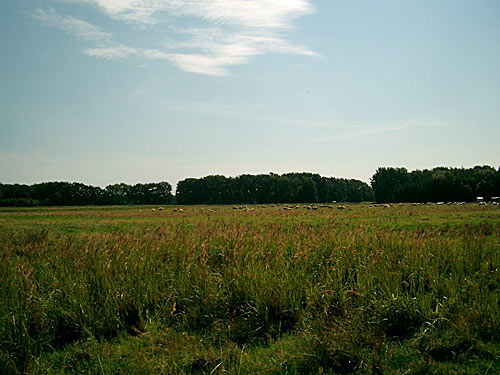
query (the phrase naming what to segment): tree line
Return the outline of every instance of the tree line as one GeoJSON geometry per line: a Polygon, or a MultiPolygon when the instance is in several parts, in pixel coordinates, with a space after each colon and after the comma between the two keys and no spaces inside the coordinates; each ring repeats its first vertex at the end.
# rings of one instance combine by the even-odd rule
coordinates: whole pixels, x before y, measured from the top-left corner
{"type": "Polygon", "coordinates": [[[409,172],[406,168],[380,167],[371,178],[371,185],[358,180],[326,177],[311,173],[262,174],[256,175],[245,174],[235,177],[212,175],[201,178],[187,178],[178,182],[174,197],[172,193],[172,186],[167,182],[128,185],[124,183],[109,185],[104,188],[91,186],[80,183],[60,182],[46,182],[32,185],[12,184],[0,184],[0,206],[62,206],[105,205],[192,204],[247,204],[345,202],[375,201],[379,203],[422,202],[473,202],[479,195],[487,200],[500,195],[500,171],[488,166],[477,166],[469,169],[440,167],[429,170],[417,170],[409,172]]]}
{"type": "Polygon", "coordinates": [[[477,166],[469,169],[461,168],[450,168],[440,167],[429,170],[417,170],[410,172],[405,168],[378,168],[371,180],[371,185],[377,202],[382,203],[415,202],[419,203],[432,202],[471,202],[476,201],[477,197],[482,197],[486,200],[500,196],[500,171],[488,166],[477,166]]]}
{"type": "Polygon", "coordinates": [[[47,182],[32,185],[14,184],[0,184],[0,206],[73,206],[96,205],[126,205],[169,204],[173,202],[172,190],[172,186],[167,182],[152,183],[129,185],[123,183],[110,185],[104,188],[86,185],[81,183],[59,182],[47,182]]]}
{"type": "Polygon", "coordinates": [[[373,192],[369,185],[359,180],[322,177],[318,174],[306,173],[289,173],[281,175],[272,173],[268,174],[252,175],[247,174],[236,177],[227,177],[219,175],[213,175],[200,178],[189,178],[179,182],[176,191],[177,204],[257,204],[280,203],[309,203],[338,201],[357,202],[373,200],[373,192]]]}

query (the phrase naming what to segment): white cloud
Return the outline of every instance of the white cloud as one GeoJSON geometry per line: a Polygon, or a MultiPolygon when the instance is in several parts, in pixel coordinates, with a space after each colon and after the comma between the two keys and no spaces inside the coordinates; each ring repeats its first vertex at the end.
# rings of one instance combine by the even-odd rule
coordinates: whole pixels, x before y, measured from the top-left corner
{"type": "Polygon", "coordinates": [[[84,50],[84,53],[90,56],[106,59],[112,60],[116,60],[133,58],[134,56],[138,58],[141,54],[145,54],[143,50],[123,45],[118,45],[114,44],[109,46],[103,47],[98,47],[88,48],[84,50]]]}
{"type": "Polygon", "coordinates": [[[318,54],[304,47],[290,44],[281,38],[268,33],[245,32],[235,33],[226,32],[222,29],[218,27],[211,28],[189,29],[183,30],[183,34],[188,37],[187,41],[174,43],[167,43],[166,46],[172,49],[174,48],[197,49],[213,55],[219,56],[223,55],[248,57],[270,52],[283,53],[290,53],[309,56],[318,56],[318,54]]]}
{"type": "Polygon", "coordinates": [[[89,23],[70,16],[63,16],[58,14],[53,10],[46,12],[40,9],[33,15],[38,19],[49,25],[53,26],[71,33],[82,39],[89,41],[98,41],[102,42],[111,40],[112,35],[89,23]]]}
{"type": "Polygon", "coordinates": [[[84,53],[90,56],[111,60],[131,60],[140,61],[147,60],[168,61],[173,63],[181,69],[185,71],[195,73],[207,75],[220,76],[226,75],[227,71],[222,67],[245,62],[239,57],[213,57],[197,54],[178,54],[165,52],[160,50],[152,49],[135,48],[123,45],[115,45],[107,47],[87,48],[84,53]]]}
{"type": "Polygon", "coordinates": [[[95,44],[84,49],[84,54],[111,60],[129,60],[139,62],[150,60],[168,61],[185,71],[201,74],[222,76],[228,74],[228,67],[248,63],[253,57],[270,53],[284,53],[308,56],[320,56],[308,48],[290,43],[284,37],[284,32],[292,27],[292,21],[299,17],[313,13],[314,9],[308,0],[144,0],[71,0],[83,4],[90,5],[113,20],[122,22],[129,32],[142,33],[151,37],[145,41],[151,45],[134,45],[126,39],[118,41],[102,29],[87,22],[70,16],[40,10],[34,15],[47,23],[74,34],[78,37],[95,44]],[[151,33],[147,33],[150,26],[168,35],[168,39],[160,41],[152,40],[151,33]],[[180,27],[186,22],[195,22],[201,26],[197,28],[180,27]]]}
{"type": "Polygon", "coordinates": [[[196,0],[74,0],[83,3],[91,4],[112,18],[127,21],[132,21],[138,23],[151,24],[161,22],[165,15],[179,17],[184,16],[202,19],[212,22],[229,24],[254,28],[284,28],[291,27],[291,21],[298,17],[313,13],[314,9],[308,0],[196,0]]]}

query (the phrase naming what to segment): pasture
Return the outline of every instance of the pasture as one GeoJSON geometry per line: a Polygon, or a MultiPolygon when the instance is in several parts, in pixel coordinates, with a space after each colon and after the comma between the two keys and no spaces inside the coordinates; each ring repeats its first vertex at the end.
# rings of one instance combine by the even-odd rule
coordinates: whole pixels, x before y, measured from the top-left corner
{"type": "Polygon", "coordinates": [[[0,374],[10,374],[402,374],[500,374],[500,208],[494,205],[402,205],[371,207],[365,204],[325,207],[300,206],[273,205],[240,207],[224,206],[159,206],[69,207],[0,210],[0,374]]]}

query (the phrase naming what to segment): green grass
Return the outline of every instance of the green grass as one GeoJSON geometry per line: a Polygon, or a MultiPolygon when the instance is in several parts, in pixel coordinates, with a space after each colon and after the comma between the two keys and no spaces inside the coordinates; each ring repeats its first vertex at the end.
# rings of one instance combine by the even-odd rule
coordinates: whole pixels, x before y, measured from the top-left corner
{"type": "Polygon", "coordinates": [[[283,210],[283,206],[260,208],[247,212],[226,207],[183,207],[183,212],[174,212],[172,206],[153,213],[150,207],[0,209],[0,374],[40,374],[65,373],[86,374],[226,374],[491,374],[500,373],[500,211],[497,206],[402,206],[370,208],[361,203],[342,210],[324,208],[283,210]]]}

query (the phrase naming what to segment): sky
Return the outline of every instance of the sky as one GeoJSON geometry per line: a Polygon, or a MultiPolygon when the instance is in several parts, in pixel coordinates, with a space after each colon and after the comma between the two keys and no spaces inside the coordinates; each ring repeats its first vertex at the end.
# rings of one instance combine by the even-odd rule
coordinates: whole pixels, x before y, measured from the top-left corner
{"type": "Polygon", "coordinates": [[[311,171],[326,176],[360,179],[368,183],[378,167],[405,167],[411,170],[441,166],[469,168],[478,165],[500,166],[500,0],[348,1],[320,0],[44,0],[22,1],[7,0],[0,3],[0,183],[34,183],[48,181],[67,181],[99,186],[123,182],[130,184],[167,181],[174,186],[180,179],[217,174],[230,175],[311,171]]]}

